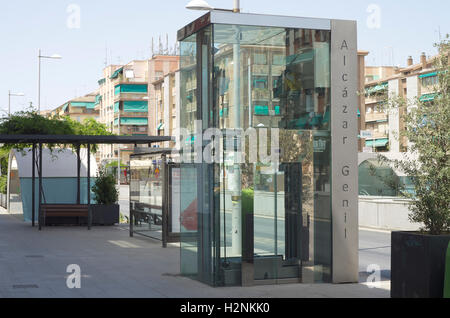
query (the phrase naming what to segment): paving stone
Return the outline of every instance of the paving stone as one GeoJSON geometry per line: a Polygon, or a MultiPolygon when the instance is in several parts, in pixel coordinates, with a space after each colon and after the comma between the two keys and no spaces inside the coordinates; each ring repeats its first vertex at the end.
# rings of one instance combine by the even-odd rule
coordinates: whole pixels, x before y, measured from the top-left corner
{"type": "Polygon", "coordinates": [[[172,245],[165,249],[161,248],[161,243],[139,237],[130,238],[128,231],[115,227],[95,227],[90,231],[83,227],[44,227],[41,232],[16,218],[0,212],[0,296],[9,298],[34,297],[57,297],[72,298],[95,297],[181,298],[198,297],[242,298],[289,297],[389,297],[389,290],[386,284],[380,289],[372,289],[363,284],[339,285],[322,284],[314,285],[304,285],[300,284],[268,286],[214,288],[184,277],[179,277],[179,247],[172,245]],[[69,264],[78,264],[81,269],[81,289],[67,289],[66,281],[69,274],[66,270],[69,264]],[[35,284],[39,288],[12,288],[16,284],[35,284]],[[110,242],[125,242],[130,243],[119,246],[110,242]],[[131,248],[132,244],[139,248],[131,248]]]}

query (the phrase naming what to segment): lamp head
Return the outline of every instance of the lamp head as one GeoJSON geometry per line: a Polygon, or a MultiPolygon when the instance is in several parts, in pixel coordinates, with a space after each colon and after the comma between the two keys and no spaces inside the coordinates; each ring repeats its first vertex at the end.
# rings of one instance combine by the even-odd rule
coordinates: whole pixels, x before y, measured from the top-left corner
{"type": "Polygon", "coordinates": [[[215,9],[209,5],[205,0],[191,0],[186,6],[187,9],[194,10],[198,10],[209,11],[215,9]]]}
{"type": "Polygon", "coordinates": [[[26,95],[23,93],[16,93],[9,91],[8,90],[8,94],[9,96],[22,97],[26,95]]]}

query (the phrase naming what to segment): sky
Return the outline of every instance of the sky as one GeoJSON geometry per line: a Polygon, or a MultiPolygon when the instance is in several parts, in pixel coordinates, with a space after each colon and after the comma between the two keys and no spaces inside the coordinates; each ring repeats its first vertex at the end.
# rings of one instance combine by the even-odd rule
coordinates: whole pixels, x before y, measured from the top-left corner
{"type": "MultiPolygon", "coordinates": [[[[0,11],[0,63],[2,75],[0,81],[0,110],[4,113],[8,107],[8,91],[15,93],[24,93],[25,97],[11,97],[11,112],[23,110],[32,103],[37,106],[38,58],[38,48],[42,49],[42,55],[60,54],[62,60],[42,60],[41,109],[53,109],[75,97],[84,95],[97,89],[105,64],[123,64],[135,59],[150,58],[152,38],[158,43],[160,35],[164,42],[168,33],[170,47],[175,45],[177,30],[205,13],[184,9],[189,0],[121,0],[17,0],[4,2],[0,11]]],[[[242,12],[356,20],[358,24],[358,49],[371,52],[365,61],[369,65],[392,65],[405,66],[407,57],[411,55],[417,62],[422,51],[431,56],[437,52],[433,44],[450,32],[450,1],[444,0],[340,0],[315,0],[311,1],[295,0],[241,0],[242,12]]],[[[232,8],[234,0],[207,0],[211,6],[219,8],[232,8]]]]}

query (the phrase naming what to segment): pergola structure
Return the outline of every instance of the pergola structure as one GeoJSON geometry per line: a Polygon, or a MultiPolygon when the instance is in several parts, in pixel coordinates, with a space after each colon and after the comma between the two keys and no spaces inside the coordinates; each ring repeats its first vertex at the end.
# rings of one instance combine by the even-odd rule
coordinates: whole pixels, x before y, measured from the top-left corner
{"type": "Polygon", "coordinates": [[[36,147],[39,148],[38,158],[39,196],[39,203],[38,220],[39,230],[42,229],[41,211],[43,190],[42,192],[42,183],[43,177],[42,172],[42,146],[46,144],[51,144],[66,145],[70,144],[75,146],[77,154],[77,205],[80,205],[80,170],[81,166],[80,151],[81,145],[87,145],[87,179],[88,183],[87,196],[89,216],[88,217],[88,227],[90,230],[92,218],[90,206],[90,146],[98,144],[121,144],[148,145],[149,148],[154,143],[172,141],[173,137],[159,136],[94,136],[72,135],[0,135],[0,144],[17,144],[32,145],[32,226],[35,227],[35,179],[36,147]]]}

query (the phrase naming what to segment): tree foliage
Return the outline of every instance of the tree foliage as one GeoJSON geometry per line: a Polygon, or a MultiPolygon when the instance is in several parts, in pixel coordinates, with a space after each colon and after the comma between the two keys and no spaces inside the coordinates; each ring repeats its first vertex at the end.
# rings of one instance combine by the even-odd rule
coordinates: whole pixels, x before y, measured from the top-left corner
{"type": "MultiPolygon", "coordinates": [[[[74,120],[67,116],[62,118],[58,117],[49,118],[41,116],[32,110],[18,112],[7,118],[0,118],[0,134],[7,135],[113,135],[107,130],[106,126],[98,122],[92,118],[85,119],[82,123],[74,120]]],[[[0,161],[1,167],[0,188],[0,192],[6,193],[6,185],[8,164],[9,154],[12,148],[21,151],[25,149],[33,146],[30,144],[5,144],[0,149],[0,161]]],[[[64,145],[46,144],[45,146],[50,149],[53,155],[54,148],[64,148],[69,145],[64,145]]],[[[97,150],[97,145],[91,145],[91,150],[94,154],[97,150]]],[[[76,149],[76,145],[70,145],[72,149],[76,149]]]]}
{"type": "Polygon", "coordinates": [[[411,101],[399,97],[393,98],[390,102],[391,107],[401,108],[405,109],[403,117],[406,129],[400,133],[400,137],[406,137],[409,142],[408,154],[404,160],[389,160],[382,158],[385,162],[390,162],[410,176],[415,188],[415,193],[401,192],[406,197],[411,198],[410,215],[410,221],[424,224],[424,230],[433,235],[438,235],[445,232],[450,232],[450,93],[450,76],[449,55],[450,49],[449,36],[437,46],[440,52],[434,62],[438,78],[438,82],[433,89],[436,93],[435,99],[431,102],[421,101],[419,97],[411,101]]]}
{"type": "MultiPolygon", "coordinates": [[[[107,129],[105,125],[98,122],[92,118],[85,119],[82,123],[74,120],[67,116],[63,117],[57,117],[48,118],[40,115],[33,111],[21,111],[23,112],[18,112],[7,118],[0,119],[0,134],[11,135],[112,135],[107,129]]],[[[12,149],[22,150],[31,147],[31,145],[23,144],[8,144],[1,148],[8,151],[12,149]]],[[[63,148],[67,145],[61,145],[49,144],[45,146],[52,150],[57,146],[63,148]]],[[[97,150],[97,145],[91,145],[91,150],[96,153],[97,150]]],[[[74,150],[76,145],[71,145],[74,150]]]]}

